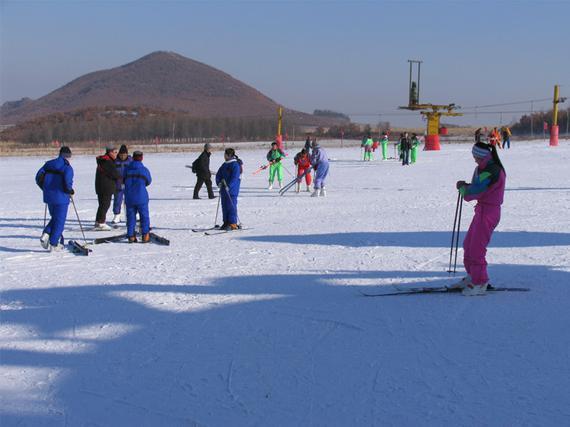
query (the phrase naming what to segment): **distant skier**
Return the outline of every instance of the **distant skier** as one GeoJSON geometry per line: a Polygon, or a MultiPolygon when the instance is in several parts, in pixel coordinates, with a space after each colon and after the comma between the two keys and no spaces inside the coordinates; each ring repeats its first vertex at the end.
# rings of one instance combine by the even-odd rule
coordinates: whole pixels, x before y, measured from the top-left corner
{"type": "Polygon", "coordinates": [[[127,234],[129,243],[133,243],[137,242],[136,233],[136,215],[139,214],[142,238],[142,242],[146,243],[150,242],[149,194],[146,188],[151,184],[152,180],[150,172],[142,163],[143,155],[142,151],[134,151],[132,161],[125,170],[123,177],[125,188],[125,197],[127,221],[127,234]]]}
{"type": "Polygon", "coordinates": [[[322,197],[326,196],[325,184],[326,180],[329,170],[329,161],[326,153],[324,149],[320,147],[320,146],[316,140],[313,140],[312,147],[311,163],[314,170],[315,170],[314,191],[311,197],[322,197]]]}
{"type": "Polygon", "coordinates": [[[499,146],[497,147],[502,148],[501,146],[501,142],[499,133],[496,127],[494,127],[492,131],[489,134],[489,139],[490,145],[495,146],[499,146]]]}
{"type": "Polygon", "coordinates": [[[507,148],[510,149],[510,138],[512,134],[510,129],[508,126],[504,126],[503,128],[502,126],[501,132],[503,140],[503,148],[507,148]]]}
{"type": "Polygon", "coordinates": [[[297,174],[298,180],[296,186],[296,190],[298,194],[300,192],[301,182],[301,178],[305,173],[306,191],[310,193],[310,186],[312,181],[312,177],[310,172],[311,164],[310,157],[308,153],[304,147],[294,158],[294,162],[297,167],[297,174]]]}
{"type": "MultiPolygon", "coordinates": [[[[113,210],[114,216],[112,222],[114,224],[118,224],[121,220],[121,209],[123,201],[124,191],[124,185],[121,181],[117,181],[116,188],[113,198],[113,210]]],[[[120,176],[123,176],[126,168],[130,163],[132,161],[132,157],[128,154],[128,150],[126,145],[121,145],[118,154],[117,158],[115,160],[115,165],[120,176]]]]}
{"type": "Polygon", "coordinates": [[[409,165],[410,155],[410,151],[412,147],[412,145],[410,139],[407,132],[405,132],[401,137],[399,141],[399,144],[401,153],[402,165],[409,165]]]}
{"type": "Polygon", "coordinates": [[[373,158],[373,151],[372,149],[373,145],[373,141],[370,134],[369,134],[363,139],[364,153],[364,161],[371,161],[373,158]]]}
{"type": "Polygon", "coordinates": [[[276,176],[280,187],[282,187],[283,175],[283,166],[281,162],[285,157],[285,153],[279,148],[277,142],[273,142],[271,145],[271,148],[266,157],[270,164],[269,169],[269,184],[268,188],[270,191],[273,187],[273,184],[276,176]]]}
{"type": "Polygon", "coordinates": [[[465,296],[484,295],[489,283],[485,254],[493,232],[500,220],[501,206],[503,202],[506,178],[505,170],[500,160],[495,146],[479,142],[472,147],[472,154],[477,165],[470,184],[463,181],[458,181],[456,186],[466,201],[476,200],[475,213],[463,244],[464,252],[464,265],[468,276],[453,286],[462,288],[465,296]]]}
{"type": "Polygon", "coordinates": [[[51,251],[62,249],[64,242],[63,234],[70,198],[74,194],[73,185],[74,172],[69,160],[72,154],[68,146],[61,146],[58,157],[45,163],[38,171],[35,178],[37,185],[42,189],[43,195],[43,201],[47,204],[50,216],[50,220],[45,227],[40,238],[40,242],[42,247],[51,251]]]}
{"type": "Polygon", "coordinates": [[[373,139],[372,150],[373,153],[375,153],[375,152],[378,148],[380,144],[379,139],[373,139]]]}
{"type": "Polygon", "coordinates": [[[243,171],[241,160],[237,157],[233,148],[227,148],[224,153],[225,162],[220,167],[216,175],[216,183],[220,189],[220,194],[223,218],[222,230],[230,231],[240,229],[237,209],[239,190],[240,192],[241,175],[243,171]]]}
{"type": "Polygon", "coordinates": [[[417,135],[418,134],[413,133],[411,139],[411,154],[410,158],[411,164],[414,164],[417,160],[418,148],[420,144],[420,141],[417,135]]]}
{"type": "Polygon", "coordinates": [[[197,175],[197,181],[194,190],[193,199],[200,199],[199,192],[203,184],[205,183],[207,190],[209,199],[214,199],[215,197],[212,187],[210,164],[210,159],[212,147],[210,143],[205,143],[204,149],[200,155],[192,164],[192,171],[197,175]]]}
{"type": "Polygon", "coordinates": [[[94,230],[99,231],[112,229],[106,223],[106,214],[111,204],[111,200],[119,184],[121,185],[122,177],[117,170],[114,163],[119,152],[112,146],[107,146],[105,155],[96,157],[97,167],[95,181],[95,189],[97,194],[99,206],[96,215],[94,230]]]}
{"type": "Polygon", "coordinates": [[[387,132],[384,132],[381,139],[382,151],[382,160],[387,160],[388,158],[388,148],[389,138],[387,132]]]}

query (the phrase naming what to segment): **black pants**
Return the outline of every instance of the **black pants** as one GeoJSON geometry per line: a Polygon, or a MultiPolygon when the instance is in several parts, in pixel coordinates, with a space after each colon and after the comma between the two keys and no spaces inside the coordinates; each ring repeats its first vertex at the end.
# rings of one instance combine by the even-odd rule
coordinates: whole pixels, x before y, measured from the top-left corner
{"type": "Polygon", "coordinates": [[[214,198],[215,196],[212,187],[212,183],[211,178],[207,178],[201,177],[198,176],[196,185],[194,189],[194,193],[192,197],[197,198],[199,197],[199,192],[202,187],[202,186],[205,182],[207,190],[209,199],[210,198],[214,198]]]}
{"type": "Polygon", "coordinates": [[[410,151],[409,149],[405,149],[403,150],[402,151],[402,165],[409,165],[409,161],[410,151]]]}
{"type": "Polygon", "coordinates": [[[99,206],[96,215],[96,223],[102,224],[106,222],[106,214],[110,207],[113,193],[105,193],[101,194],[97,194],[99,206]]]}

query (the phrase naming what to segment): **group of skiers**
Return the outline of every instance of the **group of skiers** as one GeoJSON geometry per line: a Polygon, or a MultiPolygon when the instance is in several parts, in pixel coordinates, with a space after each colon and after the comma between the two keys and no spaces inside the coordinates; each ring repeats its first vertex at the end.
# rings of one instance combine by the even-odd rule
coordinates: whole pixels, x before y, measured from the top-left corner
{"type": "MultiPolygon", "coordinates": [[[[478,131],[471,153],[477,165],[470,183],[458,181],[455,186],[465,201],[477,200],[475,213],[464,241],[464,266],[468,276],[452,286],[462,289],[463,294],[468,296],[485,294],[489,284],[485,254],[493,232],[499,222],[505,187],[506,174],[497,152],[497,146],[478,131]]],[[[113,197],[113,222],[120,222],[121,206],[124,198],[126,209],[127,237],[130,243],[137,242],[136,230],[137,214],[139,217],[142,243],[150,242],[150,224],[148,187],[152,181],[150,171],[143,164],[143,152],[136,151],[129,157],[127,146],[122,145],[119,150],[112,146],[107,147],[105,154],[96,158],[97,164],[95,186],[99,203],[94,230],[107,230],[106,215],[113,197]]],[[[62,146],[58,157],[45,163],[38,171],[35,178],[37,185],[42,189],[44,202],[51,218],[44,228],[40,240],[41,246],[51,251],[61,249],[64,243],[63,233],[69,204],[73,202],[73,184],[74,172],[70,162],[72,153],[68,146],[62,146]]],[[[222,229],[229,231],[239,229],[240,223],[237,209],[243,164],[232,147],[224,150],[224,162],[216,173],[215,180],[220,190],[223,219],[222,229]]],[[[329,169],[329,162],[325,150],[314,139],[310,143],[310,153],[305,146],[293,159],[297,168],[296,182],[298,193],[304,177],[308,191],[312,181],[311,170],[315,171],[313,197],[325,196],[325,184],[329,169]]],[[[198,176],[194,194],[195,199],[203,183],[207,186],[209,198],[215,198],[212,188],[209,160],[212,146],[205,143],[204,150],[191,167],[198,176]]],[[[268,155],[270,189],[275,178],[282,184],[282,161],[287,155],[273,142],[268,155]]],[[[405,132],[400,138],[399,144],[403,153],[403,164],[407,164],[415,134],[410,140],[405,132]]]]}
{"type": "MultiPolygon", "coordinates": [[[[400,139],[396,142],[395,147],[398,153],[398,157],[402,164],[403,165],[409,165],[415,163],[417,159],[418,148],[420,144],[420,140],[414,132],[410,138],[409,133],[405,132],[400,134],[400,139]]],[[[375,152],[381,145],[382,149],[382,160],[388,160],[389,131],[384,131],[380,138],[376,139],[372,138],[371,134],[366,134],[362,139],[361,144],[361,148],[364,152],[363,157],[363,161],[372,161],[375,152]]]]}
{"type": "MultiPolygon", "coordinates": [[[[105,154],[96,158],[97,167],[95,178],[95,188],[98,200],[98,207],[95,221],[94,230],[108,230],[112,228],[106,224],[106,216],[114,196],[113,210],[114,214],[113,222],[117,224],[120,220],[121,208],[124,199],[126,210],[127,234],[129,242],[137,242],[135,231],[137,214],[139,216],[142,242],[146,243],[150,241],[150,220],[148,208],[149,196],[146,188],[152,181],[150,171],[142,164],[143,156],[142,151],[135,151],[132,157],[128,155],[127,147],[123,145],[119,150],[112,146],[107,146],[105,154]]],[[[70,162],[72,155],[71,150],[66,145],[60,148],[58,157],[45,163],[38,171],[35,178],[38,186],[42,189],[44,201],[50,214],[50,220],[44,228],[40,240],[41,246],[51,251],[61,249],[64,244],[63,232],[70,202],[73,203],[74,188],[73,183],[74,172],[70,162]]]]}
{"type": "MultiPolygon", "coordinates": [[[[328,157],[325,151],[319,144],[316,139],[308,137],[303,148],[294,157],[294,163],[296,167],[295,182],[296,192],[299,193],[301,188],[301,184],[304,178],[306,186],[306,191],[310,192],[311,183],[313,183],[313,189],[312,197],[326,196],[326,192],[325,185],[329,170],[329,162],[328,157]],[[315,171],[315,178],[313,182],[312,171],[315,171]]],[[[279,148],[277,142],[273,142],[266,158],[269,163],[260,169],[269,168],[269,181],[268,190],[273,189],[274,181],[277,176],[279,188],[283,190],[283,161],[287,156],[285,152],[279,148]]]]}
{"type": "Polygon", "coordinates": [[[475,142],[481,142],[482,138],[488,141],[489,145],[495,146],[501,149],[505,148],[510,149],[510,139],[512,135],[510,128],[507,126],[502,126],[500,130],[496,127],[495,127],[489,132],[486,127],[485,129],[479,128],[475,131],[475,142]]]}

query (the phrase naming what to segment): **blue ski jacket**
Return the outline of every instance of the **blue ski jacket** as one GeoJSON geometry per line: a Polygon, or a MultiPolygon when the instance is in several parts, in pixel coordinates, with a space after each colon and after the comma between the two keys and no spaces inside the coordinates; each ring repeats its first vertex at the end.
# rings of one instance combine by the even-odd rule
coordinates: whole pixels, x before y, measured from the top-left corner
{"type": "MultiPolygon", "coordinates": [[[[124,177],[125,173],[125,171],[128,166],[132,161],[132,158],[129,154],[128,156],[124,161],[117,157],[115,161],[115,166],[121,177],[124,177]]],[[[117,191],[119,191],[123,189],[124,185],[124,183],[117,181],[117,191]]]]}
{"type": "Polygon", "coordinates": [[[44,203],[55,205],[62,204],[70,204],[70,194],[73,194],[73,180],[74,172],[68,160],[60,156],[57,158],[46,162],[38,171],[35,178],[37,185],[43,190],[43,199],[44,203]]]}
{"type": "Polygon", "coordinates": [[[125,187],[124,191],[125,197],[125,202],[127,206],[139,205],[148,203],[149,197],[146,187],[151,184],[152,180],[149,170],[145,167],[141,161],[133,160],[126,168],[123,176],[123,180],[125,187]]]}
{"type": "MultiPolygon", "coordinates": [[[[231,196],[238,196],[240,187],[241,177],[240,179],[241,168],[238,160],[234,158],[227,161],[222,164],[218,171],[216,175],[216,184],[221,188],[221,183],[223,179],[227,185],[231,196]]],[[[226,191],[221,189],[221,191],[226,191]]]]}

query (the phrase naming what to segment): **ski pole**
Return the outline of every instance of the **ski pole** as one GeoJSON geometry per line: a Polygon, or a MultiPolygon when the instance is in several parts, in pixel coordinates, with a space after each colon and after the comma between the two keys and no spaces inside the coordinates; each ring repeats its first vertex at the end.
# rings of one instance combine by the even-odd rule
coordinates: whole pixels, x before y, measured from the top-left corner
{"type": "Polygon", "coordinates": [[[218,214],[220,205],[221,196],[221,194],[219,198],[218,196],[218,200],[216,212],[214,224],[214,228],[216,227],[217,223],[218,214]]]}
{"type": "Polygon", "coordinates": [[[461,195],[459,191],[458,194],[456,205],[455,216],[453,226],[451,242],[450,249],[450,253],[449,264],[448,273],[450,273],[453,271],[451,270],[453,255],[453,249],[455,241],[455,237],[459,207],[459,206],[461,195]]]}
{"type": "Polygon", "coordinates": [[[77,211],[76,206],[74,202],[74,199],[72,195],[70,195],[70,199],[72,203],[76,216],[77,217],[81,232],[82,232],[83,239],[85,244],[87,244],[86,238],[84,232],[80,218],[77,211]]]}
{"type": "Polygon", "coordinates": [[[291,176],[293,177],[294,176],[283,164],[283,169],[291,176]]]}
{"type": "Polygon", "coordinates": [[[47,228],[46,227],[47,211],[47,202],[44,207],[44,212],[43,229],[47,228]]]}
{"type": "Polygon", "coordinates": [[[462,215],[463,195],[461,195],[459,202],[459,213],[457,229],[456,236],[455,255],[454,268],[453,272],[456,273],[456,271],[458,252],[459,239],[461,220],[462,215]]]}

